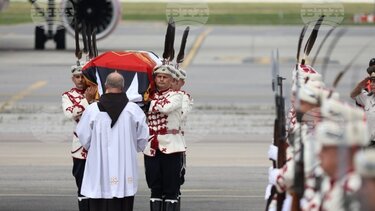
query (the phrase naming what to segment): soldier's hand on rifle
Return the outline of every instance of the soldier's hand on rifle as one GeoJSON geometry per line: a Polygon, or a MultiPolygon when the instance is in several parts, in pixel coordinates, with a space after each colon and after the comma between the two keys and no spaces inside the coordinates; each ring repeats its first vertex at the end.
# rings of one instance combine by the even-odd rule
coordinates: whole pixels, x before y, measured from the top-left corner
{"type": "Polygon", "coordinates": [[[276,169],[272,167],[270,167],[269,170],[268,180],[269,184],[276,185],[276,181],[279,174],[280,169],[276,169]]]}
{"type": "Polygon", "coordinates": [[[267,199],[269,198],[271,194],[271,190],[273,185],[272,184],[268,184],[265,191],[265,200],[269,200],[267,199]]]}
{"type": "Polygon", "coordinates": [[[278,147],[274,145],[270,145],[268,151],[268,157],[269,159],[277,162],[278,152],[278,147]]]}

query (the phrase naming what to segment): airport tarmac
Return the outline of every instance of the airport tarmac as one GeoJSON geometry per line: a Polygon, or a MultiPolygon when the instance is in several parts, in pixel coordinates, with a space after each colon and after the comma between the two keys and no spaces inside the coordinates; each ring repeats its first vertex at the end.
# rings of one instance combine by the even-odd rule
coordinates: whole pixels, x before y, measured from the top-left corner
{"type": "MultiPolygon", "coordinates": [[[[192,31],[188,39],[187,51],[191,50],[198,39],[206,33],[207,35],[187,68],[188,78],[186,89],[194,97],[195,107],[189,119],[189,126],[187,131],[188,153],[188,166],[186,183],[182,189],[182,210],[263,210],[265,203],[263,197],[267,179],[267,170],[271,163],[266,157],[266,152],[272,138],[274,111],[273,103],[274,99],[271,88],[271,67],[270,60],[271,50],[279,49],[281,74],[285,77],[285,95],[289,101],[291,70],[294,64],[298,37],[302,26],[205,26],[192,31]]],[[[33,51],[33,24],[23,24],[12,26],[0,26],[0,203],[0,210],[77,210],[74,179],[71,175],[71,160],[69,153],[72,124],[64,119],[60,109],[61,94],[71,88],[69,68],[75,62],[74,51],[74,42],[72,37],[67,37],[68,47],[67,51],[54,51],[52,42],[47,44],[47,49],[43,51],[33,51]]],[[[375,27],[348,27],[347,31],[339,41],[330,58],[325,78],[329,87],[337,73],[342,70],[358,51],[362,51],[361,55],[352,63],[352,67],[343,78],[337,88],[343,99],[348,99],[348,93],[357,81],[364,76],[370,58],[375,57],[372,51],[375,39],[375,27]]],[[[112,50],[120,51],[125,49],[142,50],[149,50],[162,55],[166,23],[122,22],[111,36],[97,43],[100,52],[112,50]]],[[[144,177],[143,160],[140,155],[139,164],[139,189],[135,201],[135,210],[147,210],[149,193],[144,177]]],[[[331,38],[318,57],[316,68],[320,69],[331,38]]],[[[183,27],[177,30],[176,45],[177,50],[183,27]]],[[[324,27],[317,41],[318,44],[327,31],[324,27]]]]}

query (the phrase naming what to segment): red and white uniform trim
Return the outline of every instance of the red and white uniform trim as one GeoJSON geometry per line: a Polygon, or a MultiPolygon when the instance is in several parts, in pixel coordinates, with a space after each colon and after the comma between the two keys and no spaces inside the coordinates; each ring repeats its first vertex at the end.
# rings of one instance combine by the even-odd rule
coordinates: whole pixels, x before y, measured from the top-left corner
{"type": "Polygon", "coordinates": [[[76,88],[72,88],[72,89],[62,94],[62,107],[64,115],[69,119],[74,120],[74,129],[73,134],[72,147],[71,151],[72,157],[80,159],[86,159],[87,152],[82,146],[79,141],[78,137],[76,134],[75,129],[78,123],[81,116],[85,109],[89,104],[84,96],[84,90],[81,90],[76,88]]]}
{"type": "Polygon", "coordinates": [[[158,149],[165,154],[169,154],[177,152],[183,152],[186,150],[184,141],[182,135],[181,125],[182,107],[183,95],[179,92],[170,89],[162,92],[157,92],[151,97],[151,101],[150,106],[147,117],[150,134],[150,138],[148,143],[143,153],[148,156],[155,156],[156,150],[158,149]]]}
{"type": "Polygon", "coordinates": [[[360,205],[357,197],[357,193],[361,186],[361,180],[359,175],[353,172],[349,172],[340,180],[334,180],[326,176],[324,177],[321,188],[319,192],[315,193],[314,197],[305,204],[304,205],[302,210],[315,211],[323,211],[336,210],[340,211],[349,210],[360,210],[360,205]],[[347,207],[345,207],[344,202],[346,203],[347,207]]]}
{"type": "Polygon", "coordinates": [[[184,135],[186,126],[187,118],[188,114],[191,112],[193,105],[193,101],[192,97],[186,92],[181,90],[179,91],[178,92],[182,94],[182,103],[181,120],[181,125],[182,135],[185,147],[186,149],[187,145],[186,144],[184,135]]]}

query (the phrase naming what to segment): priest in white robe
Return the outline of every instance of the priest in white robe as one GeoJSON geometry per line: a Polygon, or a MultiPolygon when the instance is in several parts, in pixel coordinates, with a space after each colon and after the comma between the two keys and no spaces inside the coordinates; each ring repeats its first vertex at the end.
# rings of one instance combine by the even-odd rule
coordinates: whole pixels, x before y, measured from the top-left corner
{"type": "Polygon", "coordinates": [[[77,133],[82,146],[88,151],[87,158],[81,190],[81,194],[89,197],[90,209],[104,211],[128,211],[133,210],[134,195],[137,193],[138,180],[137,152],[142,152],[147,144],[149,133],[145,115],[139,106],[132,102],[129,102],[124,91],[124,78],[116,72],[107,75],[106,84],[106,93],[101,96],[98,102],[89,105],[83,114],[77,128],[77,133]]]}

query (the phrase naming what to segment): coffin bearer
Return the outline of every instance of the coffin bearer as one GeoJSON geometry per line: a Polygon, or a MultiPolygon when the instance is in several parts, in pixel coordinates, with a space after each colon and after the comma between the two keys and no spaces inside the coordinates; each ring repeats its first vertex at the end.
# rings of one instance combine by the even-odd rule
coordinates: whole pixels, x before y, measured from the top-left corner
{"type": "Polygon", "coordinates": [[[81,187],[83,175],[86,159],[87,152],[82,146],[79,142],[78,137],[75,131],[76,126],[78,123],[82,114],[85,109],[94,98],[96,90],[90,87],[86,88],[86,85],[84,77],[81,71],[83,65],[74,65],[71,69],[72,76],[72,80],[75,86],[67,92],[63,93],[62,98],[62,107],[64,115],[68,118],[74,121],[75,125],[74,126],[72,146],[71,154],[73,159],[73,166],[72,173],[75,178],[76,183],[78,190],[78,203],[80,211],[89,211],[88,201],[86,197],[80,194],[81,187]]]}
{"type": "Polygon", "coordinates": [[[166,211],[176,211],[181,182],[182,156],[186,149],[182,135],[181,127],[182,105],[182,94],[171,89],[173,78],[176,73],[174,67],[170,65],[163,65],[156,68],[153,74],[157,90],[155,94],[151,97],[151,101],[147,119],[150,133],[150,139],[144,151],[145,168],[146,178],[148,186],[151,190],[150,207],[151,211],[160,211],[162,208],[166,211]]]}
{"type": "MultiPolygon", "coordinates": [[[[191,112],[193,105],[193,98],[186,91],[182,90],[182,88],[185,84],[185,83],[187,76],[186,71],[181,68],[176,68],[176,70],[178,77],[177,83],[175,85],[174,90],[180,92],[182,95],[182,101],[181,122],[181,132],[185,146],[186,149],[187,147],[185,137],[185,132],[184,132],[186,127],[187,119],[188,114],[191,112]]],[[[186,165],[186,151],[185,153],[184,151],[182,160],[181,179],[181,185],[183,185],[185,181],[186,165]]],[[[179,211],[181,206],[181,192],[178,199],[179,202],[177,211],[179,211]]]]}
{"type": "Polygon", "coordinates": [[[337,122],[331,121],[324,121],[318,125],[316,136],[317,139],[322,145],[320,153],[321,166],[327,176],[323,179],[320,194],[315,195],[322,201],[313,207],[320,207],[320,210],[360,210],[359,207],[358,192],[360,188],[361,182],[359,175],[354,170],[354,156],[361,148],[366,143],[368,135],[366,125],[364,121],[337,122]]]}

